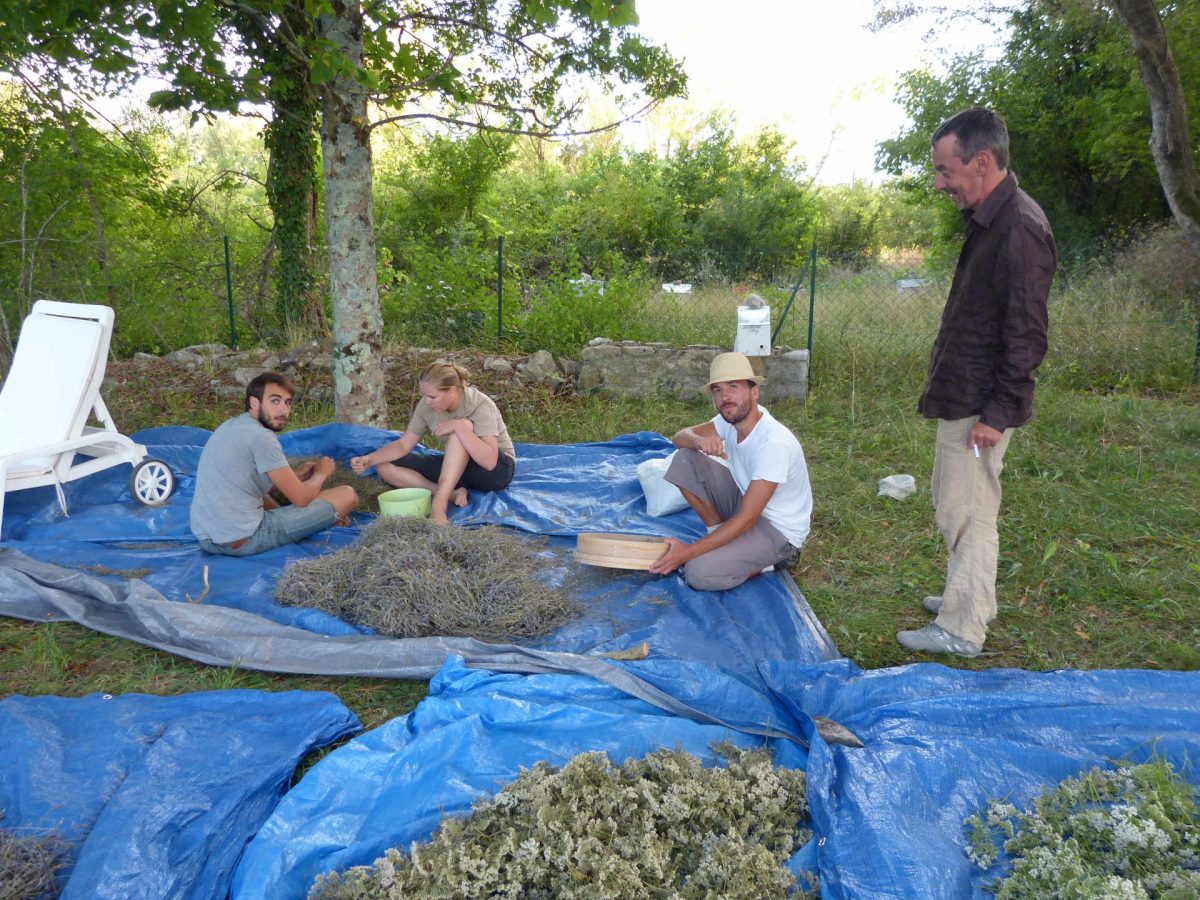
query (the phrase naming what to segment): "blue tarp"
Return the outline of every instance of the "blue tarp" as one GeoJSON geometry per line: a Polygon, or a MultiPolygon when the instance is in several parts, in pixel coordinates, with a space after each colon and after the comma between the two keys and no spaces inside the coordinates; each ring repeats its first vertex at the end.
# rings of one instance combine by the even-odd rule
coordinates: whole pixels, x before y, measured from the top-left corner
{"type": "MultiPolygon", "coordinates": [[[[806,770],[815,839],[792,860],[792,867],[819,871],[823,897],[855,900],[988,897],[986,886],[997,874],[972,867],[966,858],[964,820],[994,798],[1024,804],[1065,778],[1121,758],[1143,761],[1156,752],[1183,768],[1200,756],[1200,674],[1129,671],[1031,673],[1017,670],[969,672],[928,664],[865,672],[844,660],[815,665],[767,664],[763,674],[779,707],[798,717],[793,729],[804,730],[809,713],[833,716],[865,742],[862,750],[826,744],[815,735],[808,753],[790,741],[770,741],[778,764],[806,770]]],[[[251,845],[234,878],[234,898],[301,898],[321,871],[371,864],[386,849],[429,838],[443,814],[465,814],[476,799],[490,796],[539,759],[559,765],[575,753],[601,749],[617,762],[665,747],[680,747],[711,761],[710,742],[730,738],[745,746],[749,737],[673,717],[588,679],[571,676],[501,676],[465,669],[453,659],[431,684],[430,695],[414,712],[351,741],[325,758],[287,795],[251,845]]]]}
{"type": "Polygon", "coordinates": [[[332,694],[313,692],[270,693],[241,690],[200,693],[176,697],[95,694],[80,698],[10,696],[0,702],[0,826],[20,834],[61,833],[72,845],[61,897],[122,900],[142,898],[224,898],[240,854],[286,790],[298,763],[305,755],[361,728],[356,717],[332,694]]]}
{"type": "MultiPolygon", "coordinates": [[[[624,435],[607,442],[545,446],[518,443],[518,472],[508,490],[476,495],[454,520],[463,525],[501,524],[544,537],[554,555],[547,562],[547,578],[570,578],[586,612],[548,637],[520,642],[522,653],[454,638],[382,642],[368,632],[315,610],[280,606],[272,596],[277,575],[289,562],[349,545],[360,527],[329,529],[299,544],[245,559],[209,556],[201,551],[187,527],[196,464],[209,432],[188,426],[141,431],[133,437],[177,472],[177,494],[161,509],[140,508],[129,496],[126,473],[115,469],[66,485],[71,514],[64,519],[50,488],[10,494],[5,514],[0,573],[0,612],[34,619],[63,618],[200,660],[282,671],[426,678],[435,673],[449,651],[463,655],[472,664],[507,671],[563,670],[563,663],[547,663],[544,654],[586,655],[592,663],[567,666],[639,691],[643,699],[674,698],[673,712],[713,717],[712,705],[735,691],[741,696],[733,726],[770,732],[779,718],[762,687],[758,666],[768,660],[814,662],[839,654],[786,571],[767,574],[728,592],[694,592],[679,575],[659,576],[580,566],[569,557],[576,533],[595,531],[695,537],[704,533],[701,521],[690,510],[666,517],[648,516],[635,469],[640,462],[668,454],[673,448],[663,436],[646,432],[624,435]],[[75,582],[85,596],[50,595],[62,581],[18,567],[15,554],[77,570],[149,570],[133,591],[138,604],[129,601],[124,588],[75,582]],[[626,651],[645,642],[650,656],[637,662],[599,662],[603,654],[626,651]],[[210,588],[202,604],[186,603],[170,610],[153,609],[152,593],[176,602],[202,596],[206,566],[210,588]],[[707,678],[714,671],[737,681],[714,691],[707,678]],[[349,646],[376,654],[360,661],[342,651],[349,646]],[[250,613],[256,620],[219,613],[220,609],[250,613]]],[[[282,435],[285,452],[294,457],[326,453],[344,462],[394,438],[396,433],[361,426],[327,425],[282,435]]]]}
{"type": "Polygon", "coordinates": [[[762,672],[771,692],[793,710],[831,716],[856,734],[866,746],[858,750],[812,742],[807,770],[809,797],[821,844],[819,869],[825,897],[912,900],[992,896],[984,888],[997,874],[972,868],[965,855],[964,820],[991,800],[1005,798],[1021,807],[1066,778],[1124,757],[1140,763],[1156,752],[1167,757],[1195,784],[1194,762],[1200,758],[1200,673],[1129,671],[1063,671],[1036,673],[1010,669],[970,672],[928,663],[866,672],[843,660],[816,666],[768,663],[762,672]]]}
{"type": "MultiPolygon", "coordinates": [[[[280,608],[271,597],[275,576],[289,560],[349,544],[357,529],[333,529],[302,544],[247,561],[203,557],[186,529],[194,460],[208,432],[174,427],[136,435],[181,475],[181,492],[164,509],[144,510],[130,501],[122,473],[112,471],[67,485],[73,515],[63,520],[49,490],[10,495],[0,556],[0,613],[37,619],[68,618],[211,663],[241,659],[270,669],[270,659],[288,659],[289,671],[351,671],[388,677],[435,677],[430,696],[415,712],[342,746],[309,773],[260,831],[236,877],[237,896],[300,896],[320,868],[370,863],[384,848],[429,835],[441,811],[464,811],[540,758],[559,763],[577,752],[603,748],[617,761],[664,746],[679,746],[704,756],[712,740],[769,741],[781,764],[806,768],[817,839],[793,863],[817,866],[826,898],[984,897],[989,874],[971,870],[964,855],[963,820],[992,797],[1024,804],[1043,787],[1110,759],[1161,752],[1180,765],[1200,752],[1200,676],[1191,673],[962,671],[926,664],[866,673],[842,659],[786,575],[776,573],[724,594],[692,592],[679,578],[592,572],[579,589],[590,613],[554,636],[525,646],[491,646],[463,640],[387,641],[313,612],[280,608]],[[866,744],[858,750],[825,743],[814,723],[833,718],[866,744]],[[89,576],[87,566],[152,569],[144,582],[89,576]],[[645,661],[612,662],[597,655],[644,641],[652,647],[645,661]],[[212,591],[203,604],[172,602],[200,593],[202,565],[211,566],[212,591]]],[[[519,445],[519,474],[509,491],[473,499],[459,520],[470,525],[499,522],[548,536],[561,555],[575,533],[588,530],[697,535],[700,521],[688,512],[661,520],[646,516],[634,474],[637,462],[670,451],[662,436],[640,433],[604,443],[553,447],[519,445]]],[[[331,452],[343,460],[394,436],[374,429],[327,426],[284,436],[291,455],[331,452]]],[[[143,834],[136,853],[157,853],[143,834]]],[[[184,795],[191,789],[182,780],[166,788],[184,795]]],[[[223,738],[206,748],[218,756],[223,738]]]]}
{"type": "MultiPolygon", "coordinates": [[[[275,622],[331,636],[365,632],[318,611],[278,605],[272,596],[277,573],[291,561],[349,545],[358,534],[358,527],[329,529],[300,544],[248,558],[213,557],[200,551],[187,525],[196,463],[210,432],[188,426],[141,431],[133,437],[170,465],[179,477],[176,494],[163,508],[147,509],[130,500],[124,466],[66,485],[71,514],[63,518],[49,487],[9,494],[4,517],[4,545],[41,560],[75,568],[97,566],[126,570],[151,569],[143,580],[171,601],[200,596],[204,589],[204,567],[208,568],[211,588],[204,602],[245,610],[275,622]]],[[[624,649],[651,634],[663,644],[683,642],[693,659],[704,633],[736,631],[767,649],[778,645],[789,659],[815,661],[838,654],[798,593],[780,577],[763,577],[727,594],[691,592],[678,576],[621,575],[613,570],[593,570],[567,563],[574,573],[586,575],[582,591],[596,613],[537,644],[545,648],[571,652],[624,649]],[[709,615],[736,621],[704,621],[709,615]]],[[[540,535],[558,536],[555,547],[567,551],[579,532],[598,531],[694,538],[704,533],[700,519],[689,511],[666,517],[648,516],[636,473],[637,463],[669,454],[672,445],[660,435],[642,431],[606,442],[568,445],[518,445],[518,473],[507,490],[491,494],[472,493],[468,506],[453,516],[458,525],[500,524],[540,535]]],[[[282,435],[284,450],[292,457],[326,453],[344,462],[396,437],[396,433],[361,426],[327,425],[282,435]]]]}
{"type": "MultiPolygon", "coordinates": [[[[604,751],[616,764],[664,748],[687,750],[710,764],[716,760],[710,745],[727,740],[742,746],[761,746],[761,741],[737,732],[666,715],[660,710],[586,677],[558,675],[513,676],[470,670],[453,657],[431,682],[429,695],[413,712],[357,738],[322,759],[286,797],[252,843],[236,873],[231,895],[238,900],[304,897],[318,873],[371,863],[390,847],[405,847],[412,841],[430,837],[444,814],[466,813],[475,801],[492,796],[525,769],[543,760],[558,766],[584,750],[604,751]]],[[[771,741],[778,764],[803,769],[805,752],[792,741],[771,741]]],[[[811,868],[816,844],[812,842],[792,859],[793,868],[811,868]]]]}

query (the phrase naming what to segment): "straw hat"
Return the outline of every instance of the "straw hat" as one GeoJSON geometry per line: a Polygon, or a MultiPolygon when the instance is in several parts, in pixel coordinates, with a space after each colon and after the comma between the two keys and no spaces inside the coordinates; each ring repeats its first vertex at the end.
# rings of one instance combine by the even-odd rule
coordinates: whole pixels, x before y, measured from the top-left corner
{"type": "Polygon", "coordinates": [[[724,382],[740,380],[746,380],[756,385],[760,384],[766,379],[754,371],[751,362],[745,355],[735,352],[728,352],[717,355],[712,361],[710,367],[708,387],[718,382],[724,382]]]}

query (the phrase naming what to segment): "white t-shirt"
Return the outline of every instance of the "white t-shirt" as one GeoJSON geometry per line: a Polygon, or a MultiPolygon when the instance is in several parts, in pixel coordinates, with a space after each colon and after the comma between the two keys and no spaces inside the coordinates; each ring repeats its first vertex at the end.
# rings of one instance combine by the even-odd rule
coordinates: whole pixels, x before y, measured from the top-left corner
{"type": "Polygon", "coordinates": [[[763,516],[797,548],[802,546],[809,533],[813,501],[808,472],[802,448],[794,434],[772,416],[765,407],[758,406],[762,416],[748,436],[739,444],[736,427],[717,414],[711,421],[724,442],[726,455],[735,483],[744,495],[752,481],[762,480],[774,483],[778,486],[763,511],[763,516]]]}

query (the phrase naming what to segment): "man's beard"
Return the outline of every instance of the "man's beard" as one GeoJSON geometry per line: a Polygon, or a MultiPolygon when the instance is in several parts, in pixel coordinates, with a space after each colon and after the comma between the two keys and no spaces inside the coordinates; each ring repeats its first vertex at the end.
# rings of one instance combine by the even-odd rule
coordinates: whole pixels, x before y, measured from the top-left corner
{"type": "Polygon", "coordinates": [[[719,411],[723,419],[729,424],[736,425],[746,418],[749,414],[751,410],[751,401],[748,399],[743,405],[736,405],[728,413],[724,410],[719,411]]]}
{"type": "Polygon", "coordinates": [[[278,433],[282,431],[286,425],[286,418],[277,425],[261,408],[257,418],[262,425],[272,431],[278,433]]]}

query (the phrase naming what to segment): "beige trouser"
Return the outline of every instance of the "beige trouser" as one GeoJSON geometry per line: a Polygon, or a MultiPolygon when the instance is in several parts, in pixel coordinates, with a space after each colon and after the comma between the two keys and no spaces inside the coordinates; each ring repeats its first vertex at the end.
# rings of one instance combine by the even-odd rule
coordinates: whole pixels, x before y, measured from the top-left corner
{"type": "Polygon", "coordinates": [[[945,630],[982,646],[986,638],[988,624],[994,619],[997,607],[995,587],[999,546],[997,520],[1002,494],[999,479],[1012,430],[1006,429],[996,447],[979,448],[980,458],[967,445],[967,435],[978,420],[976,416],[957,420],[939,420],[931,489],[937,524],[945,541],[949,555],[942,607],[934,623],[945,630]]]}

